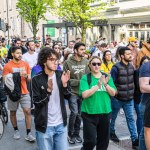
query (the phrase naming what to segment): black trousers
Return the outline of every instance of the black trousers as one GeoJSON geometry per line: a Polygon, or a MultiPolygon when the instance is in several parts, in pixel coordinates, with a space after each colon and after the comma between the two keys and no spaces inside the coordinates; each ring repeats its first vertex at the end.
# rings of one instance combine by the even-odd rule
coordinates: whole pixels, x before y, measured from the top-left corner
{"type": "Polygon", "coordinates": [[[96,150],[107,150],[109,144],[109,140],[110,122],[110,113],[108,114],[92,114],[82,113],[83,123],[83,140],[84,138],[83,146],[82,150],[93,150],[96,145],[96,150]]]}

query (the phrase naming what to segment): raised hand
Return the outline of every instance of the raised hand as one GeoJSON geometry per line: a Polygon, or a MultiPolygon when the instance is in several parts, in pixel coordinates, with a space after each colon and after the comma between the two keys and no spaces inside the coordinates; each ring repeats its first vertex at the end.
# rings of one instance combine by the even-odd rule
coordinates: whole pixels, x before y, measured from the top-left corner
{"type": "Polygon", "coordinates": [[[66,87],[67,85],[68,80],[69,82],[70,76],[70,71],[68,70],[67,72],[63,72],[61,79],[62,81],[63,86],[66,87]]]}

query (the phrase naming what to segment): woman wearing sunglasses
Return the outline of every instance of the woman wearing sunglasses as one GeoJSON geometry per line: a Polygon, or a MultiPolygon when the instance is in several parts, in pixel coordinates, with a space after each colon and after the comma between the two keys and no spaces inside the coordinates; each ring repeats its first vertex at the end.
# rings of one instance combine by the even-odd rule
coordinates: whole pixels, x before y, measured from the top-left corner
{"type": "Polygon", "coordinates": [[[103,58],[103,62],[101,66],[100,65],[100,69],[102,72],[109,73],[110,73],[111,70],[113,65],[115,64],[112,59],[112,56],[111,51],[108,50],[104,51],[103,56],[102,60],[103,58]]]}
{"type": "Polygon", "coordinates": [[[100,66],[102,62],[101,63],[101,59],[97,56],[93,56],[89,61],[89,67],[91,71],[90,74],[90,80],[89,78],[89,74],[87,75],[82,76],[81,80],[80,81],[80,94],[82,95],[83,99],[81,108],[83,121],[83,140],[84,138],[83,146],[82,150],[93,150],[96,144],[96,150],[107,150],[109,142],[109,131],[110,117],[111,109],[110,96],[115,96],[116,92],[116,88],[111,77],[110,76],[99,71],[100,66]]]}

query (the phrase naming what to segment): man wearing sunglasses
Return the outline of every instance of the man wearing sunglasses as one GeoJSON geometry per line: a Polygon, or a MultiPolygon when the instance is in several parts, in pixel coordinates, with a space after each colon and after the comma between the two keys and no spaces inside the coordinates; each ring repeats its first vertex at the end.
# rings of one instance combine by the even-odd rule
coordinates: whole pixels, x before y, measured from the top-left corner
{"type": "Polygon", "coordinates": [[[127,47],[120,47],[119,51],[119,55],[121,59],[121,61],[117,63],[112,67],[111,74],[112,77],[114,82],[117,89],[117,93],[115,97],[112,97],[112,117],[110,125],[110,136],[111,140],[116,141],[114,142],[119,142],[119,140],[115,133],[115,121],[118,113],[121,107],[122,108],[125,113],[125,115],[129,131],[130,131],[132,143],[132,148],[134,149],[138,147],[138,137],[135,123],[134,116],[134,103],[133,99],[134,93],[134,68],[132,64],[130,63],[132,60],[132,55],[131,50],[127,47]]]}
{"type": "Polygon", "coordinates": [[[83,43],[76,43],[74,47],[74,55],[72,56],[67,60],[65,62],[63,67],[65,71],[68,70],[70,70],[71,74],[70,75],[70,82],[72,90],[71,93],[71,97],[68,102],[69,103],[69,107],[71,112],[69,120],[68,131],[68,140],[70,144],[81,143],[82,141],[81,137],[79,135],[80,131],[81,117],[81,98],[79,95],[79,84],[81,77],[89,71],[88,66],[88,61],[85,57],[84,59],[85,51],[85,44],[83,43]]]}

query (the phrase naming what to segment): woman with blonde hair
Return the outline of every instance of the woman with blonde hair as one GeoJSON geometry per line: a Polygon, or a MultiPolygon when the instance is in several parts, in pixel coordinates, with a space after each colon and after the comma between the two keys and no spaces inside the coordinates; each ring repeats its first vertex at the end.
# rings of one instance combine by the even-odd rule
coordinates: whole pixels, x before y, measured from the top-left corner
{"type": "Polygon", "coordinates": [[[93,150],[96,144],[96,149],[99,150],[107,150],[109,142],[109,137],[110,117],[111,109],[110,96],[115,96],[116,92],[116,88],[111,77],[108,75],[100,71],[99,68],[100,67],[102,62],[100,58],[98,56],[94,56],[90,58],[89,63],[90,73],[82,76],[82,77],[80,81],[80,95],[81,93],[83,99],[82,103],[81,108],[83,123],[83,140],[84,138],[83,146],[82,150],[93,150]]]}

